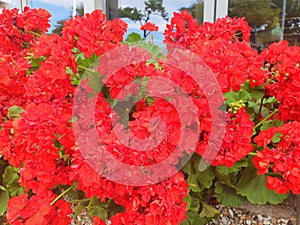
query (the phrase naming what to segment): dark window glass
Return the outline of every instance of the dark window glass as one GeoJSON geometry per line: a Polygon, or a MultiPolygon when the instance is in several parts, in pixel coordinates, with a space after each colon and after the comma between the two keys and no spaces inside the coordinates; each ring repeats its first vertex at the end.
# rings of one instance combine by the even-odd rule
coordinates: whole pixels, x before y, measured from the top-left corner
{"type": "Polygon", "coordinates": [[[260,50],[266,47],[273,42],[281,40],[288,40],[291,45],[297,44],[297,38],[299,38],[300,30],[300,0],[229,0],[229,6],[228,15],[231,17],[245,17],[249,24],[252,28],[252,35],[251,42],[254,47],[260,50]]]}

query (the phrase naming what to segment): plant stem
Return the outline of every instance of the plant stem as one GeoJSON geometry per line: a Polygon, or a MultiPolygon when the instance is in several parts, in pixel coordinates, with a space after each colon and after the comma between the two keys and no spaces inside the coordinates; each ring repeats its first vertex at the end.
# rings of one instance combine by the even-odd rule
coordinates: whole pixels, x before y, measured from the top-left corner
{"type": "Polygon", "coordinates": [[[79,68],[86,70],[90,72],[96,72],[96,71],[82,66],[80,65],[78,65],[78,69],[79,68]]]}
{"type": "Polygon", "coordinates": [[[278,109],[275,109],[272,113],[267,116],[258,123],[256,124],[254,128],[256,129],[257,128],[260,126],[266,121],[275,115],[278,111],[278,109]]]}
{"type": "Polygon", "coordinates": [[[53,204],[54,204],[62,197],[71,190],[78,184],[74,183],[73,185],[68,188],[55,198],[50,204],[51,207],[53,204]]]}
{"type": "Polygon", "coordinates": [[[27,31],[30,33],[35,35],[39,37],[42,35],[33,31],[27,31]]]}
{"type": "Polygon", "coordinates": [[[262,109],[263,105],[264,97],[262,97],[259,109],[258,115],[260,116],[261,114],[262,109]]]}
{"type": "Polygon", "coordinates": [[[87,202],[91,200],[89,199],[80,199],[76,200],[70,201],[70,203],[74,203],[87,202]]]}
{"type": "Polygon", "coordinates": [[[258,155],[254,152],[251,152],[247,154],[250,156],[254,156],[258,155]]]}

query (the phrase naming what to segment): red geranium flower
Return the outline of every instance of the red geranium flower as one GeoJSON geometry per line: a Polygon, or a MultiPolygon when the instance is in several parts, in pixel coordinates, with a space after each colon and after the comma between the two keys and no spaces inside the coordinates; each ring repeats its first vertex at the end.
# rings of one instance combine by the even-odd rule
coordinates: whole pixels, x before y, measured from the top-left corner
{"type": "Polygon", "coordinates": [[[158,31],[159,27],[158,29],[158,25],[157,27],[154,23],[148,22],[146,24],[141,26],[140,30],[156,31],[158,31]]]}

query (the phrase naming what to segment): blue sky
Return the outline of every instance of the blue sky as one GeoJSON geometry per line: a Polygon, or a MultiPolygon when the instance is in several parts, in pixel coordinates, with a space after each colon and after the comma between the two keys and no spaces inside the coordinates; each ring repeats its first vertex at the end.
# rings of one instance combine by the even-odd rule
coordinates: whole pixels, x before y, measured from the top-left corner
{"type": "MultiPolygon", "coordinates": [[[[50,30],[54,28],[54,26],[58,20],[66,19],[71,15],[72,11],[72,6],[73,0],[29,0],[30,7],[37,8],[44,8],[48,10],[52,15],[51,20],[51,28],[50,30]]],[[[164,5],[168,13],[168,17],[171,18],[174,11],[178,11],[179,7],[187,6],[191,5],[196,0],[164,0],[164,5]]],[[[161,17],[157,16],[152,16],[151,21],[155,23],[160,27],[159,31],[155,35],[155,40],[159,42],[162,40],[162,33],[167,22],[162,19],[161,17]]],[[[142,9],[144,6],[144,0],[119,0],[119,7],[124,7],[128,6],[135,7],[142,9]]],[[[140,24],[138,23],[133,23],[129,20],[124,19],[128,22],[129,26],[128,32],[131,32],[135,31],[135,32],[139,30],[140,24]]],[[[84,0],[77,0],[77,3],[80,4],[84,0]]]]}

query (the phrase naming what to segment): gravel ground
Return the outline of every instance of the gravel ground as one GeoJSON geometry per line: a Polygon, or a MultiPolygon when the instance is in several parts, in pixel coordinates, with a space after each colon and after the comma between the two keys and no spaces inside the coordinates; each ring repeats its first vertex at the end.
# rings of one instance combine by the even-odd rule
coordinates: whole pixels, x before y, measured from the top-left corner
{"type": "MultiPolygon", "coordinates": [[[[295,198],[291,196],[283,203],[279,205],[258,205],[246,204],[240,208],[227,207],[220,205],[215,206],[221,213],[220,218],[216,219],[209,223],[209,225],[297,225],[295,215],[295,198]]],[[[71,225],[93,225],[92,221],[88,217],[86,211],[82,211],[76,218],[72,218],[72,222],[71,225]]],[[[75,204],[72,204],[72,207],[75,208],[75,204]]]]}
{"type": "Polygon", "coordinates": [[[215,219],[208,225],[216,225],[214,224],[221,225],[296,225],[296,220],[294,216],[293,216],[289,218],[277,218],[269,216],[265,214],[261,214],[253,213],[246,209],[240,209],[228,207],[220,206],[222,205],[217,205],[216,207],[221,213],[220,218],[216,219],[215,219]]]}
{"type": "MultiPolygon", "coordinates": [[[[221,213],[220,218],[216,219],[209,223],[209,225],[296,225],[296,220],[294,216],[293,216],[289,218],[276,218],[269,216],[261,214],[252,213],[248,211],[245,209],[240,209],[228,207],[220,206],[222,205],[217,205],[216,207],[221,213]]],[[[86,215],[86,212],[82,212],[77,218],[73,218],[71,225],[92,225],[92,223],[86,215]]]]}

